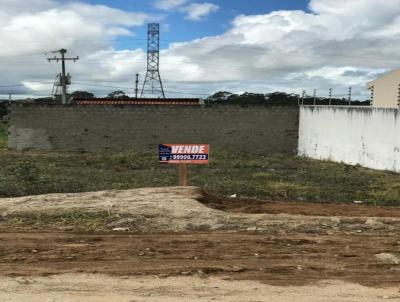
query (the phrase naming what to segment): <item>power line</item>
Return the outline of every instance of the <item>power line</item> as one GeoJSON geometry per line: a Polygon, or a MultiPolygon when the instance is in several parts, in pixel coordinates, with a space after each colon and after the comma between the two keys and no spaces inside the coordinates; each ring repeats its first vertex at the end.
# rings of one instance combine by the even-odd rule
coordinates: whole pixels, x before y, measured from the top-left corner
{"type": "Polygon", "coordinates": [[[0,88],[4,88],[17,87],[25,87],[25,85],[21,84],[14,84],[10,85],[0,85],[0,88]]]}
{"type": "MultiPolygon", "coordinates": [[[[76,85],[78,85],[90,87],[95,87],[110,88],[124,90],[134,91],[136,89],[131,87],[115,86],[110,85],[92,84],[86,84],[78,82],[74,82],[71,84],[76,85]]],[[[189,91],[177,91],[165,90],[165,92],[173,93],[178,94],[183,94],[187,95],[187,94],[207,96],[210,94],[208,93],[204,93],[189,91]]],[[[152,90],[145,90],[146,92],[150,92],[152,90]]]]}
{"type": "MultiPolygon", "coordinates": [[[[86,80],[80,80],[75,82],[71,82],[71,85],[75,85],[91,87],[109,88],[133,91],[136,89],[131,87],[125,86],[114,85],[94,84],[89,84],[92,83],[98,83],[100,82],[98,80],[94,81],[86,80]],[[87,83],[82,83],[82,82],[86,82],[87,83]]],[[[191,90],[192,91],[181,91],[168,90],[165,92],[169,92],[178,94],[182,94],[205,95],[209,95],[209,93],[207,92],[191,90]]],[[[0,85],[0,89],[2,87],[6,88],[9,87],[26,87],[26,85],[18,84],[9,84],[7,85],[0,85]]],[[[49,85],[53,84],[54,83],[47,82],[41,81],[43,82],[35,82],[32,84],[49,85]]],[[[332,97],[346,96],[345,95],[345,93],[341,94],[335,93],[337,94],[332,93],[332,97]]],[[[113,81],[100,81],[102,83],[117,83],[119,82],[113,81]]],[[[181,81],[174,82],[170,81],[170,83],[182,84],[183,83],[184,84],[185,82],[179,82],[181,81]]],[[[196,83],[195,84],[201,85],[204,83],[196,83]]],[[[217,84],[219,83],[214,83],[217,84]]]]}

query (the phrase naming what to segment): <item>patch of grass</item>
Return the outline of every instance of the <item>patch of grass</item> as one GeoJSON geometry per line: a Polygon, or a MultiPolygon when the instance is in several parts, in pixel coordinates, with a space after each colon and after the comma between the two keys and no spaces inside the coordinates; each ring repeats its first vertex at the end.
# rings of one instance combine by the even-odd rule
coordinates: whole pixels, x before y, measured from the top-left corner
{"type": "MultiPolygon", "coordinates": [[[[264,199],[321,202],[351,202],[358,200],[373,204],[386,205],[400,205],[400,176],[395,173],[371,170],[360,167],[307,159],[291,155],[280,154],[265,156],[257,156],[245,154],[235,154],[213,150],[210,166],[191,166],[188,171],[191,185],[199,186],[217,195],[226,195],[237,194],[247,197],[254,197],[264,199]]],[[[9,197],[53,193],[94,191],[110,189],[128,189],[152,186],[173,186],[177,184],[177,166],[158,164],[156,153],[137,153],[129,152],[109,154],[17,152],[0,149],[0,197],[9,197]]]]}
{"type": "Polygon", "coordinates": [[[92,213],[75,210],[61,213],[47,214],[39,213],[41,214],[23,215],[14,215],[11,217],[7,217],[7,225],[17,226],[21,225],[26,226],[34,226],[39,228],[52,227],[64,227],[66,226],[71,227],[75,230],[96,231],[101,230],[105,230],[108,223],[121,219],[120,215],[110,214],[107,212],[100,212],[92,213]]]}
{"type": "Polygon", "coordinates": [[[7,140],[8,134],[7,124],[0,118],[0,149],[3,148],[5,148],[7,144],[7,140]]]}

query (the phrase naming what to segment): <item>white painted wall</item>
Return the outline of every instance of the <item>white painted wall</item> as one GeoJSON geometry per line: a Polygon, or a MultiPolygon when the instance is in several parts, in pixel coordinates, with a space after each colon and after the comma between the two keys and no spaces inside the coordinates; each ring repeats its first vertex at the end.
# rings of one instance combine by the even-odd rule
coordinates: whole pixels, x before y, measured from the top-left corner
{"type": "Polygon", "coordinates": [[[300,111],[299,146],[298,148],[299,155],[311,158],[345,163],[353,165],[358,164],[365,167],[382,170],[387,170],[400,172],[400,111],[393,109],[363,107],[359,108],[355,107],[321,106],[301,106],[300,111]]]}

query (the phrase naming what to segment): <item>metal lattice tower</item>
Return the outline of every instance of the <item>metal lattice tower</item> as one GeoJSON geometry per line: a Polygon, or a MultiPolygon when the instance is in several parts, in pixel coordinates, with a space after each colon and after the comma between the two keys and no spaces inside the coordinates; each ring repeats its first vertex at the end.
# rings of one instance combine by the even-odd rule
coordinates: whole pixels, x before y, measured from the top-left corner
{"type": "Polygon", "coordinates": [[[165,99],[165,95],[161,78],[159,70],[160,62],[160,25],[156,23],[152,23],[148,25],[148,40],[147,63],[147,71],[142,90],[141,97],[147,92],[148,92],[154,95],[159,93],[165,99]]]}

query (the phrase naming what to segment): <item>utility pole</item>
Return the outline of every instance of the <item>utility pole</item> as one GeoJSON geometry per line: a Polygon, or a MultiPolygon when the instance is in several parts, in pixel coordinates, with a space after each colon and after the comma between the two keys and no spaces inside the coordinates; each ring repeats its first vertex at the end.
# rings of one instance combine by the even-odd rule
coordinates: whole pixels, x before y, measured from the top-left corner
{"type": "Polygon", "coordinates": [[[349,105],[350,106],[351,106],[352,94],[352,87],[349,87],[348,99],[349,105]]]}
{"type": "Polygon", "coordinates": [[[138,89],[139,81],[139,75],[137,72],[136,76],[135,87],[135,97],[137,100],[138,96],[139,88],[138,89]]]}
{"type": "Polygon", "coordinates": [[[301,96],[302,100],[301,102],[303,106],[304,104],[304,100],[306,96],[306,90],[303,90],[302,93],[302,98],[301,96]]]}
{"type": "Polygon", "coordinates": [[[400,83],[398,86],[398,108],[400,108],[400,83]]]}
{"type": "Polygon", "coordinates": [[[333,105],[332,104],[332,88],[330,88],[329,91],[329,106],[333,105]]]}
{"type": "Polygon", "coordinates": [[[12,101],[12,95],[13,94],[9,93],[9,101],[12,101]]]}
{"type": "Polygon", "coordinates": [[[78,58],[80,57],[70,58],[66,58],[65,55],[68,51],[65,49],[61,49],[52,53],[59,53],[61,54],[61,58],[55,56],[54,58],[50,58],[46,59],[50,62],[53,61],[59,62],[60,60],[62,64],[62,72],[60,80],[62,88],[62,104],[67,104],[67,85],[71,84],[70,83],[69,79],[69,75],[67,79],[66,70],[65,61],[71,61],[75,62],[80,59],[78,58]]]}
{"type": "MultiPolygon", "coordinates": [[[[372,86],[370,92],[371,92],[370,95],[370,106],[373,106],[374,96],[374,86],[372,86]]],[[[399,85],[399,100],[400,98],[400,83],[399,85]]]]}
{"type": "Polygon", "coordinates": [[[317,91],[318,90],[314,89],[313,100],[314,98],[314,106],[316,106],[316,95],[317,91]]]}

